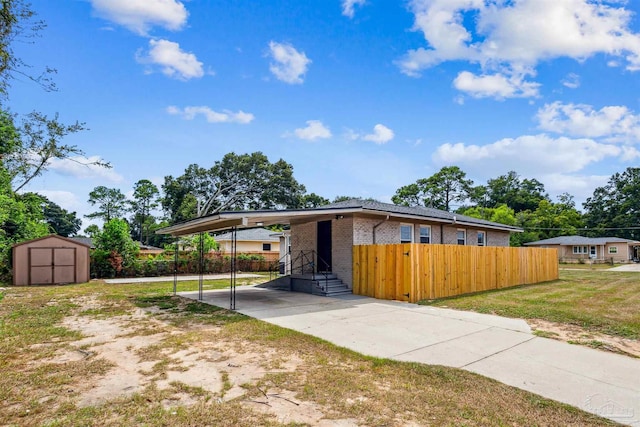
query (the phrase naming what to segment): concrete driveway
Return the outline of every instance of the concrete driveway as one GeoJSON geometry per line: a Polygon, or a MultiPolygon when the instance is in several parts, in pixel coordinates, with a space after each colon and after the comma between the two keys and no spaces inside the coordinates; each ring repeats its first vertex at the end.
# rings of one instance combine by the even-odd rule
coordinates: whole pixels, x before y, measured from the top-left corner
{"type": "MultiPolygon", "coordinates": [[[[367,355],[405,361],[444,365],[464,369],[549,398],[569,404],[624,424],[640,426],[640,360],[534,336],[525,321],[494,316],[349,295],[333,298],[254,287],[243,287],[236,290],[236,307],[238,312],[274,324],[315,336],[367,355]]],[[[203,301],[221,307],[229,307],[229,290],[205,291],[203,301]]],[[[197,300],[197,291],[179,294],[197,300]]]]}

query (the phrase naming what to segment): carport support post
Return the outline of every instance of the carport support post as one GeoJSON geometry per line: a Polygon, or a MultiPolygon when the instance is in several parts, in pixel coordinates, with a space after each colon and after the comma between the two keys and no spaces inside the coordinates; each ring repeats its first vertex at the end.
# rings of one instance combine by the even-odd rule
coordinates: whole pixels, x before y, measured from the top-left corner
{"type": "Polygon", "coordinates": [[[178,253],[179,249],[179,237],[176,237],[175,245],[174,260],[174,273],[173,288],[173,292],[174,296],[175,296],[177,292],[178,270],[178,261],[179,257],[178,253]]]}
{"type": "Polygon", "coordinates": [[[237,268],[236,264],[237,246],[237,240],[236,227],[233,227],[231,233],[231,263],[230,286],[230,310],[236,310],[236,305],[235,303],[236,299],[236,278],[237,268]]]}
{"type": "Polygon", "coordinates": [[[203,300],[203,291],[204,257],[204,240],[202,231],[199,235],[199,293],[198,300],[201,301],[203,300]]]}

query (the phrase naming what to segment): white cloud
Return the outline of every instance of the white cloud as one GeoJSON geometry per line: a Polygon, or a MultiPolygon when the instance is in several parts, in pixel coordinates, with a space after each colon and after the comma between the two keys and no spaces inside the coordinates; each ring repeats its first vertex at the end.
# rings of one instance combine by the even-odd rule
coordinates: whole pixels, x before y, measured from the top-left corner
{"type": "Polygon", "coordinates": [[[317,120],[310,120],[306,122],[307,126],[303,128],[299,128],[294,131],[295,136],[301,139],[314,141],[312,140],[330,138],[332,134],[329,128],[324,125],[321,121],[317,120]]]}
{"type": "Polygon", "coordinates": [[[509,76],[499,73],[491,75],[485,75],[477,76],[472,73],[467,71],[460,72],[454,81],[454,87],[459,90],[467,93],[471,96],[477,98],[492,97],[501,99],[505,98],[522,97],[533,97],[538,96],[538,89],[540,85],[537,83],[524,80],[522,75],[517,76],[515,75],[509,76]]]}
{"type": "Polygon", "coordinates": [[[563,57],[583,61],[596,54],[604,54],[625,65],[628,70],[640,70],[640,35],[630,28],[632,12],[626,9],[624,1],[559,0],[553,1],[527,0],[510,1],[463,0],[411,0],[409,7],[415,17],[414,30],[422,32],[428,46],[409,51],[397,63],[403,73],[417,77],[421,71],[447,61],[466,61],[480,65],[483,75],[500,74],[508,78],[522,79],[533,70],[540,61],[563,57]]]}
{"type": "Polygon", "coordinates": [[[229,123],[248,124],[254,120],[254,115],[250,113],[246,113],[242,111],[234,112],[228,110],[224,110],[221,112],[217,112],[206,106],[188,106],[183,109],[181,109],[175,106],[168,106],[166,112],[172,115],[180,115],[186,120],[193,120],[198,115],[202,115],[210,123],[229,123]]]}
{"type": "Polygon", "coordinates": [[[570,88],[571,89],[576,89],[580,86],[581,82],[580,80],[580,76],[574,73],[569,73],[562,81],[561,83],[566,87],[570,88]]]}
{"type": "Polygon", "coordinates": [[[188,13],[183,3],[176,0],[90,0],[96,14],[103,18],[123,26],[132,31],[145,36],[151,28],[155,26],[159,26],[171,30],[180,30],[186,24],[188,13]]]}
{"type": "Polygon", "coordinates": [[[270,65],[270,71],[280,80],[286,83],[293,84],[299,84],[303,83],[305,75],[312,60],[308,59],[304,52],[297,51],[292,45],[284,43],[279,43],[272,41],[269,44],[269,54],[273,61],[270,65]]]}
{"type": "Polygon", "coordinates": [[[536,116],[540,129],[573,136],[595,138],[604,138],[608,141],[640,142],[640,115],[636,115],[625,106],[606,106],[597,111],[590,105],[555,102],[543,106],[538,111],[536,116]]]}
{"type": "Polygon", "coordinates": [[[178,43],[161,39],[149,41],[149,51],[145,54],[139,53],[135,56],[139,63],[157,65],[161,68],[162,73],[169,77],[185,81],[194,78],[201,78],[205,73],[203,69],[203,63],[198,60],[195,54],[182,51],[178,43]]]}
{"type": "Polygon", "coordinates": [[[35,190],[33,191],[45,197],[51,201],[57,204],[68,211],[73,212],[77,212],[83,208],[83,203],[81,203],[76,194],[68,191],[58,190],[35,190]]]}
{"type": "Polygon", "coordinates": [[[362,136],[362,140],[369,141],[373,142],[377,144],[384,144],[390,141],[394,138],[394,132],[389,128],[381,124],[375,124],[372,134],[362,136]]]}
{"type": "Polygon", "coordinates": [[[579,172],[589,165],[610,158],[616,158],[624,156],[637,156],[638,152],[628,152],[616,145],[599,143],[590,139],[571,139],[566,137],[554,138],[544,134],[520,136],[514,139],[508,138],[486,145],[466,145],[462,143],[451,144],[447,143],[438,147],[433,157],[435,162],[439,164],[455,164],[467,166],[477,172],[489,171],[514,170],[526,176],[538,176],[543,174],[579,172]]]}
{"type": "Polygon", "coordinates": [[[342,14],[352,19],[354,17],[355,13],[355,6],[357,6],[362,7],[366,2],[366,0],[343,0],[342,3],[342,14]]]}
{"type": "Polygon", "coordinates": [[[49,169],[60,174],[82,179],[93,179],[106,180],[115,183],[123,182],[123,177],[112,169],[101,167],[91,163],[103,161],[101,157],[97,156],[83,157],[85,156],[74,156],[74,157],[63,159],[52,159],[48,165],[49,169]]]}

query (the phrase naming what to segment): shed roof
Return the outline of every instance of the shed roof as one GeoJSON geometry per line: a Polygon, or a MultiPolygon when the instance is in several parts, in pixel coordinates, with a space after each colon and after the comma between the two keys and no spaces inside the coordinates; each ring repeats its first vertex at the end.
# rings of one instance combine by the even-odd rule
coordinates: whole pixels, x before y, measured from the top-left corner
{"type": "Polygon", "coordinates": [[[253,228],[276,224],[287,224],[330,219],[335,216],[355,214],[382,217],[388,216],[397,219],[420,220],[446,224],[456,224],[460,226],[474,226],[486,229],[492,229],[511,232],[523,232],[521,228],[470,217],[436,209],[421,207],[408,207],[373,201],[358,199],[352,199],[345,201],[309,209],[264,210],[248,211],[228,211],[186,221],[157,231],[158,234],[170,234],[176,236],[208,231],[229,229],[233,227],[242,228],[253,228]]]}
{"type": "Polygon", "coordinates": [[[72,238],[69,238],[53,234],[52,234],[38,238],[29,240],[14,244],[12,247],[16,247],[28,244],[34,242],[52,238],[62,240],[72,244],[75,244],[88,247],[90,248],[90,245],[84,242],[79,241],[72,238]]]}
{"type": "Polygon", "coordinates": [[[573,235],[575,236],[562,236],[526,243],[524,245],[530,246],[553,245],[569,246],[592,245],[604,245],[612,243],[640,244],[638,241],[615,237],[602,237],[596,238],[573,235]]]}

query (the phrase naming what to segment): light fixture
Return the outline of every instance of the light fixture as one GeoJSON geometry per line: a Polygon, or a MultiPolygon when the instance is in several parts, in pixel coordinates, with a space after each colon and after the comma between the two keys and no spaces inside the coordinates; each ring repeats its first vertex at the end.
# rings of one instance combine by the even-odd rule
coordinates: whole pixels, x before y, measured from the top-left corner
{"type": "Polygon", "coordinates": [[[336,215],[335,218],[336,220],[343,219],[344,217],[344,215],[336,215]]]}

